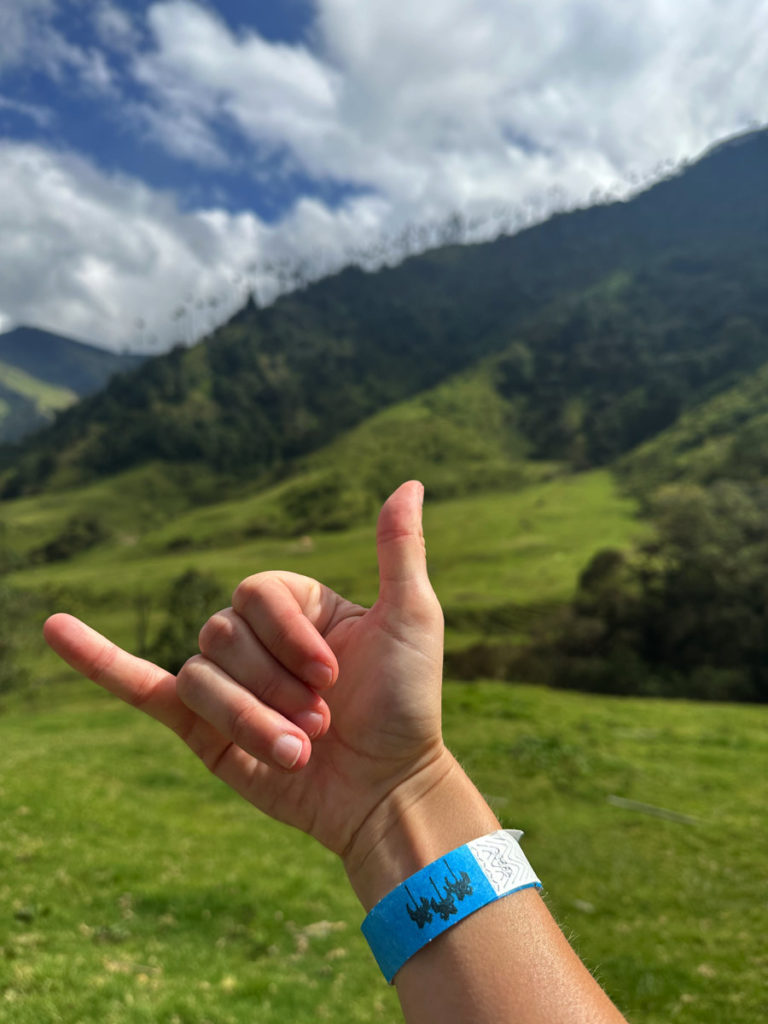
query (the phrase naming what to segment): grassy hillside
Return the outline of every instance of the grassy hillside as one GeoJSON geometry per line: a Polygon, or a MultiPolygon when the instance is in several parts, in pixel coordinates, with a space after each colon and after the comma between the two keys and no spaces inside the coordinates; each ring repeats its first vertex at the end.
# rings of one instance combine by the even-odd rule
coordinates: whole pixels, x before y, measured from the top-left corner
{"type": "Polygon", "coordinates": [[[635,494],[650,493],[663,484],[675,482],[692,482],[706,485],[717,479],[759,481],[768,474],[768,362],[755,372],[724,392],[688,411],[671,427],[636,449],[620,462],[618,468],[621,477],[635,494]]]}
{"type": "Polygon", "coordinates": [[[26,372],[13,365],[0,361],[0,441],[16,440],[51,422],[55,414],[75,403],[78,396],[69,388],[49,383],[26,372]]]}
{"type": "MultiPolygon", "coordinates": [[[[380,979],[357,931],[361,915],[333,860],[299,836],[254,815],[204,772],[180,745],[143,718],[77,681],[30,637],[27,655],[37,685],[3,700],[0,735],[7,768],[0,792],[0,901],[9,911],[0,921],[0,1021],[7,1010],[14,1024],[183,1021],[189,1024],[284,1020],[398,1021],[397,1001],[380,979]]],[[[527,852],[547,885],[547,898],[566,932],[632,1021],[653,1024],[670,1021],[752,1023],[764,1010],[760,907],[762,783],[768,760],[763,709],[587,697],[521,686],[453,685],[446,692],[446,736],[507,826],[525,827],[527,852]]],[[[286,537],[260,535],[266,503],[276,505],[296,481],[236,500],[171,514],[173,489],[144,493],[141,507],[127,500],[150,482],[144,471],[67,495],[73,512],[95,501],[127,530],[70,560],[17,571],[12,580],[39,593],[39,617],[57,607],[76,611],[131,648],[137,641],[140,594],[150,601],[149,618],[157,625],[170,581],[191,566],[210,573],[230,589],[245,572],[278,566],[316,575],[364,603],[376,594],[372,520],[345,531],[286,537]]],[[[528,482],[518,489],[426,502],[425,524],[431,573],[449,619],[449,647],[510,629],[510,613],[566,599],[587,557],[600,545],[625,546],[644,528],[605,470],[528,482]]],[[[13,502],[10,526],[38,544],[61,510],[51,496],[13,502]]]]}
{"type": "MultiPolygon", "coordinates": [[[[35,713],[17,704],[0,717],[0,737],[6,769],[0,794],[0,907],[0,1020],[21,1024],[155,1024],[159,1021],[224,1024],[321,1021],[400,1021],[395,995],[379,977],[358,929],[362,915],[333,858],[298,834],[258,816],[206,772],[182,746],[153,723],[83,684],[64,683],[64,671],[50,661],[45,673],[58,683],[35,713]]],[[[445,697],[446,736],[506,825],[526,829],[525,850],[545,883],[546,898],[569,937],[633,1024],[752,1024],[765,1016],[763,886],[764,779],[768,766],[766,709],[583,697],[527,687],[448,685],[445,697]]]]}
{"type": "Polygon", "coordinates": [[[147,532],[168,523],[170,529],[149,543],[152,550],[197,548],[261,535],[290,536],[337,529],[372,520],[383,498],[405,479],[416,476],[424,482],[432,499],[519,487],[557,475],[563,468],[558,463],[527,459],[529,446],[517,429],[515,404],[499,394],[496,361],[487,361],[476,368],[454,376],[434,388],[372,416],[324,448],[291,464],[290,471],[245,481],[225,475],[201,463],[179,464],[149,463],[89,484],[3,502],[0,506],[0,520],[4,523],[6,548],[13,552],[17,566],[24,563],[33,551],[56,539],[72,518],[95,518],[106,536],[134,543],[147,532]],[[188,508],[215,503],[199,520],[217,525],[219,537],[175,521],[188,508]],[[225,513],[216,497],[228,496],[225,513]],[[243,499],[248,502],[241,515],[237,508],[243,499]]]}
{"type": "Polygon", "coordinates": [[[14,391],[32,401],[38,413],[49,419],[54,412],[62,410],[75,402],[78,396],[72,389],[51,383],[35,377],[16,367],[0,361],[0,381],[4,387],[14,391]]]}
{"type": "MultiPolygon", "coordinates": [[[[497,393],[495,363],[489,362],[376,415],[324,449],[299,462],[293,475],[271,485],[226,482],[227,500],[215,501],[222,477],[205,467],[148,464],[85,486],[4,502],[0,508],[0,565],[10,572],[9,583],[33,594],[38,617],[64,607],[81,614],[134,650],[145,649],[163,627],[173,582],[190,569],[208,576],[216,607],[224,605],[240,577],[260,569],[281,567],[316,576],[366,604],[375,598],[374,525],[380,501],[405,478],[419,477],[428,489],[426,518],[433,576],[446,610],[448,648],[453,652],[477,644],[517,643],[530,635],[531,627],[572,595],[578,573],[600,545],[627,546],[645,530],[635,518],[633,503],[619,497],[607,472],[569,476],[559,464],[525,459],[526,444],[514,428],[514,405],[497,393]]],[[[26,650],[30,670],[35,677],[36,641],[26,650]]],[[[194,650],[197,629],[190,629],[189,646],[194,650]]]]}
{"type": "Polygon", "coordinates": [[[415,477],[422,479],[433,498],[446,497],[486,490],[506,489],[552,473],[558,466],[529,462],[530,444],[518,430],[518,406],[500,394],[496,361],[491,360],[460,374],[408,401],[395,404],[369,418],[302,462],[310,469],[332,470],[347,476],[379,501],[404,479],[415,477]]]}
{"type": "Polygon", "coordinates": [[[134,470],[78,488],[2,502],[0,506],[0,548],[5,568],[17,568],[34,558],[35,550],[56,539],[65,531],[70,521],[91,518],[102,526],[106,541],[112,541],[118,546],[130,547],[147,531],[159,528],[198,502],[204,504],[214,501],[220,482],[217,476],[202,466],[171,467],[148,464],[134,470]]]}
{"type": "Polygon", "coordinates": [[[96,520],[103,537],[131,546],[146,534],[167,524],[148,545],[148,550],[183,550],[230,543],[261,535],[288,537],[373,521],[381,500],[405,478],[422,478],[433,499],[482,491],[499,490],[544,479],[560,471],[557,464],[527,461],[525,442],[515,430],[514,406],[498,394],[493,364],[486,364],[373,416],[325,448],[294,464],[291,474],[270,486],[269,479],[235,480],[200,463],[176,465],[149,463],[86,485],[3,502],[0,511],[7,565],[18,567],[36,558],[35,553],[56,540],[73,520],[96,520]],[[210,524],[210,529],[178,520],[180,514],[196,506],[195,524],[210,524]],[[207,512],[198,507],[213,504],[207,512]],[[226,494],[229,502],[216,501],[226,494]]]}
{"type": "MultiPolygon", "coordinates": [[[[165,517],[166,522],[139,535],[122,532],[69,560],[38,565],[12,572],[9,581],[38,595],[43,612],[68,609],[85,616],[122,643],[136,649],[139,624],[148,615],[151,631],[162,621],[171,581],[193,567],[221,583],[222,601],[244,575],[270,568],[283,568],[317,577],[360,603],[371,603],[376,594],[375,516],[348,530],[283,537],[260,536],[266,510],[277,508],[282,494],[296,483],[289,482],[274,490],[165,517]]],[[[494,635],[508,639],[531,623],[531,614],[569,599],[578,573],[599,546],[627,546],[646,529],[635,517],[635,503],[619,496],[606,470],[573,476],[559,476],[509,492],[483,493],[437,502],[426,501],[425,520],[431,575],[447,614],[449,647],[456,648],[494,635]]],[[[9,531],[25,529],[38,538],[39,525],[55,513],[50,497],[21,500],[15,515],[9,517],[9,531]]],[[[100,484],[98,492],[104,498],[106,484],[100,484]]],[[[119,508],[120,492],[111,496],[119,508]]]]}
{"type": "Polygon", "coordinates": [[[11,442],[42,428],[53,419],[53,414],[70,406],[81,396],[92,393],[102,387],[113,374],[133,368],[143,362],[140,357],[114,353],[36,328],[19,327],[0,335],[0,442],[11,442]]]}

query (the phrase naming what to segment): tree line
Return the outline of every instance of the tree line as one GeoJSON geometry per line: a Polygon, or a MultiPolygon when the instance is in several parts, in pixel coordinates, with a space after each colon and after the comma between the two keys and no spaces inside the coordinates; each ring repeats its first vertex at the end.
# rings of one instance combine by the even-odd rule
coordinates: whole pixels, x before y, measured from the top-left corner
{"type": "Polygon", "coordinates": [[[574,601],[548,642],[552,644],[546,656],[551,681],[558,686],[610,693],[739,701],[768,702],[768,485],[721,480],[708,487],[685,484],[663,488],[652,502],[653,537],[630,552],[607,549],[599,551],[581,573],[574,601]]]}

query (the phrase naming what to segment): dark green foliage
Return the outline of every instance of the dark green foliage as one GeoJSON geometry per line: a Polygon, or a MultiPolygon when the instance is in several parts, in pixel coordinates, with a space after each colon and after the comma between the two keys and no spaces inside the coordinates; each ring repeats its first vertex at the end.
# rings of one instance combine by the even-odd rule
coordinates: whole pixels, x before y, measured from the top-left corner
{"type": "Polygon", "coordinates": [[[684,481],[706,485],[723,478],[739,480],[753,484],[768,476],[768,365],[764,365],[755,373],[746,375],[736,385],[686,413],[669,429],[631,453],[616,466],[625,488],[639,497],[652,493],[661,485],[676,481],[684,481]]]}
{"type": "Polygon", "coordinates": [[[555,646],[555,681],[562,686],[595,691],[730,700],[768,701],[768,488],[721,481],[706,489],[689,485],[662,491],[654,503],[656,537],[631,555],[609,550],[599,552],[582,573],[573,606],[555,646]]]}
{"type": "Polygon", "coordinates": [[[568,303],[553,321],[543,318],[524,346],[518,344],[500,359],[500,391],[507,397],[520,396],[526,400],[519,423],[534,445],[534,453],[545,458],[568,458],[577,466],[603,465],[674,423],[681,411],[763,363],[768,355],[768,305],[764,297],[756,303],[752,296],[768,269],[768,253],[734,279],[728,266],[716,260],[700,267],[693,286],[688,272],[677,269],[673,261],[661,261],[629,280],[609,281],[590,295],[568,303]]]}
{"type": "Polygon", "coordinates": [[[318,531],[341,530],[357,523],[367,521],[375,514],[376,500],[362,488],[355,488],[341,472],[327,471],[300,478],[283,492],[281,500],[281,521],[285,523],[284,532],[296,534],[318,531]]]}
{"type": "Polygon", "coordinates": [[[69,519],[62,530],[56,537],[39,548],[32,551],[30,555],[30,561],[56,562],[68,559],[97,545],[109,538],[109,532],[97,517],[85,514],[76,514],[69,519]]]}
{"type": "Polygon", "coordinates": [[[526,650],[523,646],[499,642],[481,642],[459,650],[446,652],[444,658],[445,675],[450,678],[465,681],[471,681],[483,679],[506,680],[517,678],[524,678],[529,681],[536,681],[529,669],[530,658],[526,658],[526,650]]]}
{"type": "Polygon", "coordinates": [[[202,624],[215,612],[229,604],[229,596],[216,578],[209,574],[191,568],[176,578],[171,585],[167,602],[165,619],[147,653],[147,657],[172,673],[176,673],[188,658],[199,652],[198,635],[202,624]]]}

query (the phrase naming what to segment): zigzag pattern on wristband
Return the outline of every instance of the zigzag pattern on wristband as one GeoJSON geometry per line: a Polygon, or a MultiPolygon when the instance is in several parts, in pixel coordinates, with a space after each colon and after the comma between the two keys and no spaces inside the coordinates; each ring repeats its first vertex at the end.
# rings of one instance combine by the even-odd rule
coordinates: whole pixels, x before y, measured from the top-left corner
{"type": "Polygon", "coordinates": [[[519,840],[523,833],[518,830],[501,830],[475,840],[445,855],[408,878],[374,906],[362,923],[362,930],[387,981],[391,983],[399,968],[420,949],[443,932],[482,907],[506,895],[541,884],[520,847],[519,840]]]}

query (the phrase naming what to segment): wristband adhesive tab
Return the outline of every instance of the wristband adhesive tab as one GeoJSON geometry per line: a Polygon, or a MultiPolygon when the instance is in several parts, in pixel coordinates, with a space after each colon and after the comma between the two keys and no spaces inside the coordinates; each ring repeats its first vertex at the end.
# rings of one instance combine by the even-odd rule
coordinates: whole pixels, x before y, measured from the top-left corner
{"type": "Polygon", "coordinates": [[[518,843],[523,833],[517,830],[501,830],[475,840],[450,852],[414,874],[394,889],[373,907],[362,924],[362,931],[385,978],[390,984],[399,969],[420,949],[449,928],[482,907],[514,892],[541,885],[518,843]]]}

